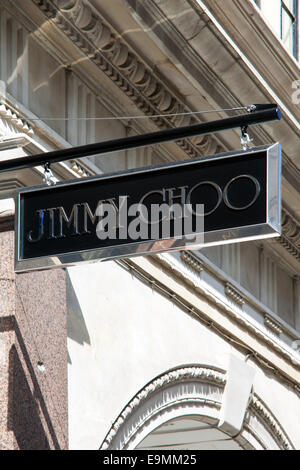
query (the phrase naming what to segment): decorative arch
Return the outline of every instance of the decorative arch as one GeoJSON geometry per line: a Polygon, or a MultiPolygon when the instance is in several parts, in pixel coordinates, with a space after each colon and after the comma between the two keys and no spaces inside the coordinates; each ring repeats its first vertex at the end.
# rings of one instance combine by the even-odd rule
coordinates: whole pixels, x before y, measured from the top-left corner
{"type": "MultiPolygon", "coordinates": [[[[187,365],[168,371],[157,377],[136,394],[123,410],[113,424],[101,445],[99,450],[133,450],[153,431],[166,422],[184,416],[193,416],[214,428],[218,426],[223,394],[226,383],[226,371],[206,365],[187,365]]],[[[273,414],[256,394],[251,395],[241,432],[236,436],[231,436],[242,448],[247,450],[264,449],[293,450],[293,446],[280,424],[273,414]]]]}

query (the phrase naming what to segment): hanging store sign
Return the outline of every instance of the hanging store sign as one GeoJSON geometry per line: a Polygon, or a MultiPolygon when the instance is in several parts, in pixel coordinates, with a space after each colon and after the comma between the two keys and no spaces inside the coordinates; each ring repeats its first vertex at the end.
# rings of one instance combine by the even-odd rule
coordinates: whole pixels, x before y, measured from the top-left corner
{"type": "Polygon", "coordinates": [[[22,189],[17,193],[16,228],[16,251],[15,268],[16,272],[74,265],[79,263],[187,249],[199,249],[204,246],[271,237],[280,235],[280,202],[281,152],[279,143],[243,151],[233,152],[118,173],[62,183],[56,185],[22,189]]]}

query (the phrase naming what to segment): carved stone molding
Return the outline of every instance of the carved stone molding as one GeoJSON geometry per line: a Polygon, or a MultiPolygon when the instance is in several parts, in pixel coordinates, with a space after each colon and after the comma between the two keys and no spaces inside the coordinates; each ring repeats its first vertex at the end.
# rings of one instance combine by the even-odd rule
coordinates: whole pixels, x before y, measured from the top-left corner
{"type": "Polygon", "coordinates": [[[225,294],[229,297],[236,303],[240,306],[242,306],[245,302],[244,296],[232,285],[230,283],[226,283],[224,289],[225,294]]]}
{"type": "MultiPolygon", "coordinates": [[[[272,436],[277,442],[281,450],[294,450],[294,447],[291,442],[289,438],[283,429],[278,421],[262,400],[254,393],[251,397],[249,404],[249,411],[255,413],[261,419],[268,430],[272,436]]],[[[246,416],[245,421],[249,424],[252,418],[246,416]]]]}
{"type": "MultiPolygon", "coordinates": [[[[123,410],[115,421],[100,447],[101,450],[110,449],[114,448],[113,441],[118,432],[121,430],[123,424],[128,421],[130,417],[134,414],[135,410],[158,391],[174,384],[183,382],[186,383],[190,381],[197,382],[202,382],[210,384],[211,388],[207,392],[212,394],[213,386],[222,391],[226,383],[225,373],[209,367],[201,366],[187,366],[170,371],[153,380],[153,381],[144,387],[128,404],[123,410]]],[[[214,399],[209,400],[209,397],[202,399],[203,404],[219,408],[220,404],[217,404],[214,399]]],[[[129,435],[123,438],[122,447],[126,449],[131,437],[129,432],[129,435]]],[[[143,423],[139,422],[135,424],[140,428],[150,416],[143,416],[143,423]]],[[[201,401],[201,398],[199,395],[198,399],[199,405],[201,401]]],[[[151,414],[154,415],[154,410],[151,410],[151,414]]]]}
{"type": "Polygon", "coordinates": [[[9,125],[11,126],[13,131],[17,132],[21,132],[30,136],[31,137],[34,135],[34,131],[28,121],[21,116],[19,112],[6,102],[0,99],[0,121],[3,117],[6,126],[9,125]]]}
{"type": "MultiPolygon", "coordinates": [[[[112,425],[101,445],[99,450],[132,450],[154,429],[172,418],[184,415],[199,415],[202,421],[214,427],[218,425],[223,393],[226,382],[226,376],[225,372],[206,366],[189,365],[178,368],[161,375],[146,385],[141,391],[137,393],[123,410],[112,425]]],[[[243,449],[253,449],[257,444],[266,449],[274,447],[285,450],[292,450],[293,446],[289,438],[276,418],[261,399],[254,392],[250,399],[242,430],[236,440],[243,449]],[[249,434],[253,437],[252,442],[247,439],[249,434]]]]}
{"type": "Polygon", "coordinates": [[[268,315],[265,315],[264,318],[264,324],[277,335],[279,336],[282,333],[282,329],[279,323],[278,323],[272,318],[268,315]]]}
{"type": "Polygon", "coordinates": [[[88,169],[84,167],[82,163],[81,163],[77,160],[72,160],[71,162],[70,160],[71,168],[78,176],[83,178],[86,177],[91,176],[92,174],[88,169]]]}
{"type": "MultiPolygon", "coordinates": [[[[162,129],[174,127],[191,125],[200,122],[198,116],[188,115],[161,117],[153,117],[157,114],[173,114],[190,112],[181,99],[168,89],[154,73],[150,66],[144,63],[122,38],[122,41],[117,33],[112,28],[85,0],[32,0],[43,12],[51,20],[61,29],[78,48],[128,96],[143,113],[151,118],[158,128],[162,129]]],[[[199,136],[188,140],[175,141],[177,145],[190,157],[216,153],[224,151],[211,136],[199,136]]]]}
{"type": "Polygon", "coordinates": [[[192,268],[195,272],[199,274],[202,270],[203,272],[203,265],[198,258],[192,253],[188,251],[182,251],[180,255],[181,259],[192,268]]]}
{"type": "Polygon", "coordinates": [[[300,262],[300,224],[290,215],[286,209],[282,209],[282,236],[277,241],[282,245],[300,262]]]}

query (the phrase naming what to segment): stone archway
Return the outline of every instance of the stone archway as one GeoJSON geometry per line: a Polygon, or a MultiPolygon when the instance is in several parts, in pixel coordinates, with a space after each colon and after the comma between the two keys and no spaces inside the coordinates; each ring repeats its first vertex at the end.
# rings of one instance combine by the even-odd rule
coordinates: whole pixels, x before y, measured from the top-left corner
{"type": "MultiPolygon", "coordinates": [[[[242,429],[238,435],[230,436],[218,428],[223,394],[226,384],[226,371],[203,365],[191,365],[180,367],[169,371],[159,376],[145,386],[126,406],[113,424],[99,450],[130,450],[148,447],[150,437],[162,431],[166,431],[167,423],[180,423],[180,420],[192,420],[194,426],[197,421],[199,432],[211,429],[211,436],[208,440],[210,446],[222,448],[222,444],[213,444],[218,441],[224,441],[224,447],[228,446],[237,449],[253,450],[258,449],[293,449],[291,442],[275,417],[257,395],[253,394],[250,398],[242,429]]],[[[192,446],[192,442],[186,442],[187,445],[192,446]]]]}

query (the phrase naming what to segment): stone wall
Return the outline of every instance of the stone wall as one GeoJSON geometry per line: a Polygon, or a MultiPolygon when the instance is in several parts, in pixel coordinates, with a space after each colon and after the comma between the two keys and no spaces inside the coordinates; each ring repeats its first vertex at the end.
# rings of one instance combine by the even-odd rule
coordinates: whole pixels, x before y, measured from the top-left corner
{"type": "Polygon", "coordinates": [[[66,449],[68,445],[67,400],[66,314],[65,274],[63,270],[15,275],[13,266],[14,252],[14,231],[0,232],[0,251],[1,255],[0,272],[0,436],[0,450],[27,450],[66,449]]]}

